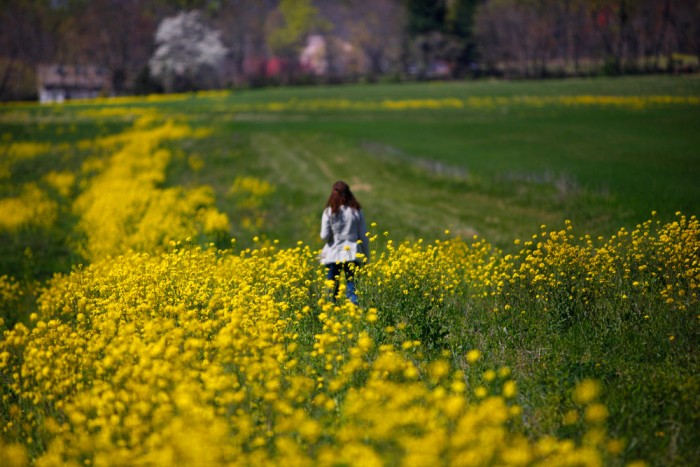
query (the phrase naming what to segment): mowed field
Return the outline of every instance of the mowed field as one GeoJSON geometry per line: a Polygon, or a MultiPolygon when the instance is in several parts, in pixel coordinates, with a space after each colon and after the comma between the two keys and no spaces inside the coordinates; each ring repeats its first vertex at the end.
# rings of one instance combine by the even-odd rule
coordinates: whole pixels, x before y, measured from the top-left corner
{"type": "MultiPolygon", "coordinates": [[[[633,226],[655,210],[670,216],[678,210],[688,213],[697,212],[699,163],[696,149],[698,105],[653,104],[645,102],[645,96],[698,96],[698,79],[613,81],[447,84],[283,90],[263,92],[252,91],[194,109],[209,125],[208,117],[220,121],[218,139],[241,151],[241,171],[253,173],[279,186],[282,199],[295,200],[290,206],[274,206],[291,214],[277,230],[271,230],[269,235],[305,239],[317,229],[317,212],[326,197],[327,187],[336,179],[346,179],[365,203],[368,217],[382,221],[382,226],[400,238],[431,237],[447,228],[466,236],[475,232],[504,248],[514,238],[529,234],[541,224],[561,225],[565,218],[594,233],[611,233],[623,224],[633,226]],[[608,95],[624,98],[606,100],[608,95]]],[[[205,149],[201,157],[216,159],[217,173],[226,177],[233,163],[220,148],[205,149]]]]}
{"type": "Polygon", "coordinates": [[[0,459],[10,463],[191,463],[431,464],[439,459],[453,465],[548,463],[686,465],[700,457],[699,299],[700,76],[563,80],[559,81],[393,84],[262,89],[97,100],[56,105],[11,104],[0,106],[0,314],[4,335],[0,345],[1,412],[0,459]],[[358,273],[360,308],[329,302],[316,256],[320,216],[333,181],[346,180],[363,206],[371,231],[372,260],[358,273]]]}
{"type": "MultiPolygon", "coordinates": [[[[500,247],[507,247],[513,239],[531,234],[542,224],[560,227],[566,218],[592,234],[613,232],[621,226],[632,227],[655,211],[668,220],[677,211],[689,214],[698,212],[700,164],[697,150],[700,78],[639,78],[505,83],[495,82],[360,86],[255,90],[205,96],[179,96],[159,103],[138,101],[47,107],[5,107],[2,119],[4,137],[19,141],[63,143],[119,131],[145,113],[156,112],[157,118],[187,121],[190,126],[212,129],[209,138],[183,142],[182,149],[188,157],[194,154],[204,162],[195,182],[214,186],[220,207],[236,219],[235,205],[223,196],[237,175],[251,175],[275,185],[275,194],[264,201],[268,217],[259,232],[284,242],[315,240],[319,214],[333,180],[344,179],[356,190],[369,218],[400,238],[432,237],[447,228],[462,235],[479,234],[500,247]]],[[[56,158],[48,153],[14,170],[13,179],[35,176],[37,164],[48,171],[56,158]]],[[[192,170],[172,164],[167,184],[192,183],[192,170]]],[[[249,234],[233,222],[234,235],[245,242],[249,234]]]]}

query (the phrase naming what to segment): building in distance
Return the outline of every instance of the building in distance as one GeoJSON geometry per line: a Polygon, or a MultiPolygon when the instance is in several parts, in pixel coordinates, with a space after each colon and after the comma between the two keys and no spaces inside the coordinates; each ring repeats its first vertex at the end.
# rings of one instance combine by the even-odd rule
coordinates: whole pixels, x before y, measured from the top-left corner
{"type": "Polygon", "coordinates": [[[40,103],[58,103],[75,99],[88,99],[112,95],[110,76],[105,68],[93,65],[71,65],[53,64],[51,65],[40,65],[37,70],[38,92],[40,103]]]}

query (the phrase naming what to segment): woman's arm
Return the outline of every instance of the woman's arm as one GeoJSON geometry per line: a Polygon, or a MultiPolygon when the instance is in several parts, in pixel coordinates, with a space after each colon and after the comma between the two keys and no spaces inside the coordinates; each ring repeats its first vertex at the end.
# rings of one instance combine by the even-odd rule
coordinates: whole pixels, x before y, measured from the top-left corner
{"type": "Polygon", "coordinates": [[[369,239],[367,235],[367,229],[365,219],[362,210],[359,210],[358,237],[361,241],[361,245],[360,245],[362,253],[365,255],[365,261],[369,261],[370,257],[369,239]]]}
{"type": "Polygon", "coordinates": [[[330,223],[330,211],[327,207],[323,212],[322,216],[321,225],[320,237],[324,242],[328,242],[332,239],[333,235],[330,223]]]}

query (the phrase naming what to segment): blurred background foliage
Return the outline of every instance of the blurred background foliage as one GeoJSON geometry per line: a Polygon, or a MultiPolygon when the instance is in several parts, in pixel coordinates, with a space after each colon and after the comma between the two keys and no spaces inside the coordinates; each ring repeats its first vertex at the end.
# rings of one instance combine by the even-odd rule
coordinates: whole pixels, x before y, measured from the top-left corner
{"type": "Polygon", "coordinates": [[[3,1],[0,10],[0,100],[36,99],[37,66],[48,64],[99,67],[109,77],[108,94],[124,94],[282,84],[451,79],[486,76],[518,78],[697,71],[700,48],[700,6],[697,0],[378,0],[371,2],[356,0],[18,0],[3,1]],[[154,76],[151,59],[163,45],[156,40],[157,33],[167,22],[196,10],[203,28],[217,36],[225,53],[214,67],[192,70],[193,64],[182,60],[180,75],[190,76],[172,85],[170,77],[154,76]]]}

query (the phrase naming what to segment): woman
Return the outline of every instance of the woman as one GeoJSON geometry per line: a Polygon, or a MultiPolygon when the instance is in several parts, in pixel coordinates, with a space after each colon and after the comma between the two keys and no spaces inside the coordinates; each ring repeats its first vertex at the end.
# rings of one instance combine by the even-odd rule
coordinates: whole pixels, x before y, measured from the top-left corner
{"type": "Polygon", "coordinates": [[[334,281],[333,293],[332,297],[335,302],[339,288],[340,271],[344,271],[346,282],[346,296],[353,304],[357,304],[354,280],[354,269],[363,262],[369,260],[369,244],[366,236],[367,230],[361,207],[346,183],[338,180],[334,185],[322,215],[320,236],[325,243],[321,253],[320,260],[327,268],[327,279],[334,281]]]}

